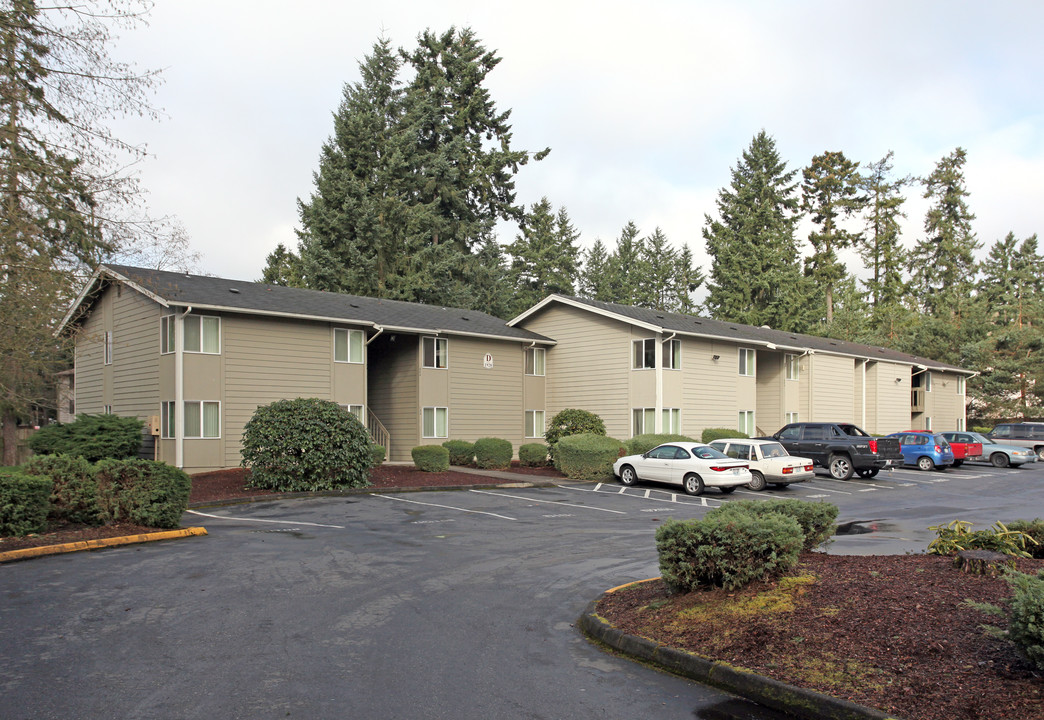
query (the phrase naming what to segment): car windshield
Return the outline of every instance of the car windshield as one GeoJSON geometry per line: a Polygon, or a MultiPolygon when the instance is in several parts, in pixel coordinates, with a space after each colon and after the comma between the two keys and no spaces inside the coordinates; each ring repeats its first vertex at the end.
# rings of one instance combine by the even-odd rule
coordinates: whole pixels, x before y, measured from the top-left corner
{"type": "Polygon", "coordinates": [[[982,435],[978,433],[967,433],[972,439],[972,441],[986,444],[990,444],[990,441],[982,435]]]}
{"type": "Polygon", "coordinates": [[[761,446],[762,456],[767,459],[770,458],[787,457],[788,453],[782,445],[778,443],[768,443],[761,446]]]}
{"type": "Polygon", "coordinates": [[[698,447],[694,447],[690,450],[694,456],[701,459],[724,459],[728,456],[711,447],[707,446],[700,446],[698,447]]]}

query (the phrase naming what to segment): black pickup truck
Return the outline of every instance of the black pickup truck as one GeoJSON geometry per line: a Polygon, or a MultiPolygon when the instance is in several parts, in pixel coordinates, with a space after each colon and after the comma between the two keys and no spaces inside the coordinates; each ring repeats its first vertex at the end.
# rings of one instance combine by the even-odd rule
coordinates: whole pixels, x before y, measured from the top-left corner
{"type": "Polygon", "coordinates": [[[882,468],[899,467],[903,466],[903,457],[898,438],[873,437],[855,425],[848,423],[826,423],[800,422],[786,425],[770,438],[779,441],[791,455],[811,458],[815,464],[828,469],[832,477],[839,480],[848,480],[854,473],[863,478],[873,478],[882,468]]]}

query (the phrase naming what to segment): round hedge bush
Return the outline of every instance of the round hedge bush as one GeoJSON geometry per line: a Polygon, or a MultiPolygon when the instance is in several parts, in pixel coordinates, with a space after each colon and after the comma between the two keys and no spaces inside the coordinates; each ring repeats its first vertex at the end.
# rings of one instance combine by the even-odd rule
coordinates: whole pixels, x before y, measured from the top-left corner
{"type": "Polygon", "coordinates": [[[562,438],[557,445],[558,451],[555,456],[555,467],[566,476],[574,480],[603,481],[610,480],[613,476],[613,465],[625,450],[623,444],[614,438],[592,433],[582,433],[562,438]]]}
{"type": "Polygon", "coordinates": [[[474,443],[462,440],[447,440],[441,445],[449,451],[449,462],[453,465],[463,466],[471,464],[474,459],[475,453],[475,448],[474,443]]]}
{"type": "Polygon", "coordinates": [[[313,398],[300,398],[292,400],[283,400],[259,407],[243,429],[242,465],[251,469],[248,482],[251,486],[282,491],[318,491],[369,486],[369,472],[374,463],[373,445],[366,429],[354,415],[334,402],[313,398]]]}
{"type": "Polygon", "coordinates": [[[725,428],[707,428],[702,431],[701,442],[705,443],[709,443],[715,440],[727,438],[746,438],[750,437],[745,432],[737,430],[725,428]]]}
{"type": "Polygon", "coordinates": [[[606,436],[605,422],[596,414],[582,409],[564,409],[556,414],[548,424],[544,438],[549,448],[552,461],[556,455],[556,446],[559,440],[565,437],[585,433],[606,436]]]}
{"type": "Polygon", "coordinates": [[[502,469],[510,466],[513,450],[511,442],[500,438],[480,438],[474,443],[476,466],[483,469],[502,469]]]}
{"type": "Polygon", "coordinates": [[[436,445],[424,445],[415,447],[411,451],[411,455],[417,469],[426,472],[442,472],[448,470],[450,462],[450,454],[448,449],[442,446],[436,445]]]}
{"type": "Polygon", "coordinates": [[[520,446],[519,451],[519,457],[520,465],[527,467],[542,467],[547,465],[548,459],[548,450],[547,446],[541,443],[528,443],[520,446]]]}

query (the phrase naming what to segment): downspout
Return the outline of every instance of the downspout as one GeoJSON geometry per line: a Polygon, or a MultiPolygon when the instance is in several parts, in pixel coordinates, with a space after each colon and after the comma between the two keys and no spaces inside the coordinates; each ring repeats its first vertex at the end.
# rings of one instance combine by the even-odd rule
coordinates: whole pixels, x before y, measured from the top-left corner
{"type": "Polygon", "coordinates": [[[372,336],[366,340],[365,345],[367,346],[375,340],[379,336],[384,332],[383,326],[377,325],[373,325],[378,331],[372,336]]]}
{"type": "Polygon", "coordinates": [[[655,403],[654,432],[658,433],[662,432],[663,389],[663,347],[662,332],[657,332],[656,337],[657,343],[661,350],[659,360],[656,364],[655,372],[656,392],[655,403]]]}
{"type": "Polygon", "coordinates": [[[184,343],[183,318],[192,311],[192,306],[187,306],[182,314],[177,316],[175,324],[175,421],[174,425],[175,443],[175,466],[180,469],[184,467],[184,362],[183,347],[184,343]]]}
{"type": "MultiPolygon", "coordinates": [[[[868,359],[864,358],[863,363],[862,383],[861,387],[862,391],[862,398],[861,403],[862,415],[860,427],[865,428],[866,426],[866,393],[867,369],[868,359]]],[[[875,435],[876,433],[876,427],[875,429],[875,435]]]]}

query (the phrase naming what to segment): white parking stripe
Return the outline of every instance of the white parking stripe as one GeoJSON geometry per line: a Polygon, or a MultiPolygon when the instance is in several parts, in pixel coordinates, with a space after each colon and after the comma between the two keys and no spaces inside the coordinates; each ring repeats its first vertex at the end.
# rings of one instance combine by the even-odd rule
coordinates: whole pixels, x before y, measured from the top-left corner
{"type": "Polygon", "coordinates": [[[471,489],[469,492],[477,493],[535,502],[539,502],[578,508],[605,512],[617,514],[628,514],[622,511],[572,504],[557,501],[541,500],[529,497],[509,495],[509,494],[488,491],[471,489]]]}
{"type": "Polygon", "coordinates": [[[474,510],[452,506],[417,501],[390,495],[371,493],[372,496],[414,504],[436,507],[470,513],[488,515],[499,518],[514,521],[518,519],[494,513],[474,510]]]}
{"type": "Polygon", "coordinates": [[[186,510],[186,512],[200,516],[217,519],[249,522],[266,523],[293,525],[300,525],[341,529],[345,529],[345,526],[331,525],[297,521],[286,521],[229,516],[224,516],[205,513],[193,510],[186,510]]]}
{"type": "MultiPolygon", "coordinates": [[[[691,502],[683,500],[679,500],[677,493],[668,493],[668,491],[659,491],[652,489],[646,492],[662,492],[665,494],[670,494],[671,499],[669,500],[649,496],[645,497],[636,496],[625,491],[631,488],[624,487],[616,494],[635,499],[648,499],[653,502],[670,503],[681,505],[690,505],[702,507],[715,507],[707,503],[707,498],[700,496],[695,496],[691,499],[698,500],[701,502],[691,502]]],[[[607,490],[603,491],[598,489],[605,485],[599,482],[594,489],[588,489],[571,486],[555,485],[561,489],[582,492],[605,494],[612,494],[607,490]]]]}

